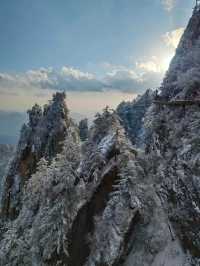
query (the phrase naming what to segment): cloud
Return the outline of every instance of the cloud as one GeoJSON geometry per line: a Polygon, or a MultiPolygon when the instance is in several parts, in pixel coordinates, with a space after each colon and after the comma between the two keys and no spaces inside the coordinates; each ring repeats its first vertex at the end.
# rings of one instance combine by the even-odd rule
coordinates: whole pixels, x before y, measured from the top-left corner
{"type": "Polygon", "coordinates": [[[140,70],[146,75],[146,74],[151,73],[151,77],[153,73],[158,73],[163,74],[168,70],[169,66],[170,63],[174,55],[176,49],[180,41],[182,35],[184,31],[184,28],[178,28],[170,32],[167,32],[161,36],[162,40],[166,46],[165,51],[163,54],[158,57],[157,56],[153,56],[148,59],[136,62],[136,67],[140,70]]]}
{"type": "Polygon", "coordinates": [[[145,61],[136,62],[136,67],[146,72],[149,72],[158,73],[162,72],[162,66],[161,66],[159,61],[160,61],[156,56],[152,56],[149,60],[145,61]]]}
{"type": "Polygon", "coordinates": [[[70,67],[68,67],[64,66],[63,68],[62,66],[61,73],[63,76],[67,76],[75,79],[80,79],[91,80],[95,78],[93,74],[87,72],[83,72],[77,69],[70,67]]]}
{"type": "Polygon", "coordinates": [[[163,55],[159,57],[153,56],[150,58],[144,61],[136,62],[136,66],[138,69],[138,70],[142,71],[143,74],[152,73],[159,74],[163,77],[165,73],[168,69],[171,61],[174,55],[174,50],[173,52],[169,51],[166,51],[163,55]]]}
{"type": "Polygon", "coordinates": [[[43,69],[32,71],[27,72],[25,78],[29,81],[31,85],[38,87],[57,90],[72,91],[92,90],[97,91],[101,90],[101,89],[103,85],[100,81],[96,79],[94,75],[86,72],[83,72],[78,69],[77,69],[70,67],[64,66],[61,70],[57,71],[52,69],[52,68],[47,69],[43,69]]]}
{"type": "Polygon", "coordinates": [[[106,70],[106,73],[111,75],[116,72],[119,71],[126,71],[127,69],[127,67],[123,65],[120,65],[112,64],[108,62],[104,62],[100,64],[100,67],[104,69],[105,72],[106,70]]]}
{"type": "Polygon", "coordinates": [[[161,82],[163,77],[161,73],[160,72],[156,72],[150,71],[151,70],[140,72],[142,71],[137,71],[140,69],[131,70],[133,69],[126,69],[122,70],[114,71],[106,76],[105,79],[106,84],[111,88],[125,92],[129,92],[132,91],[136,93],[140,93],[144,92],[147,88],[155,88],[159,86],[161,82]]]}
{"type": "Polygon", "coordinates": [[[21,96],[25,93],[33,96],[45,97],[46,92],[50,90],[60,90],[68,92],[92,92],[115,91],[139,93],[140,92],[151,86],[153,76],[155,71],[157,74],[156,67],[150,62],[144,63],[144,62],[135,67],[128,67],[120,65],[113,65],[109,63],[103,63],[107,73],[99,80],[93,73],[84,72],[74,68],[65,66],[59,70],[55,70],[51,68],[43,68],[36,70],[30,70],[24,73],[11,74],[5,73],[0,73],[0,95],[17,95],[21,96]],[[146,73],[151,73],[152,75],[147,76],[146,73]],[[141,71],[142,67],[144,71],[141,71]]]}
{"type": "Polygon", "coordinates": [[[105,83],[107,84],[110,89],[122,91],[133,91],[136,93],[140,92],[142,88],[141,87],[141,82],[138,77],[133,70],[127,69],[123,69],[125,70],[113,70],[112,72],[108,73],[104,79],[105,83]]]}
{"type": "Polygon", "coordinates": [[[172,48],[175,49],[176,49],[179,43],[184,31],[184,28],[180,27],[182,28],[178,28],[170,32],[165,33],[162,37],[163,40],[167,46],[172,48]]]}
{"type": "Polygon", "coordinates": [[[33,90],[50,89],[54,90],[75,91],[101,91],[104,84],[99,80],[95,78],[95,76],[89,73],[80,71],[80,70],[69,67],[64,66],[61,70],[55,70],[51,68],[43,68],[36,70],[31,70],[24,73],[12,74],[0,73],[0,94],[7,93],[7,94],[12,93],[18,89],[23,90],[33,90]]]}
{"type": "MultiPolygon", "coordinates": [[[[159,86],[173,56],[184,30],[184,28],[178,28],[170,32],[167,32],[161,36],[162,40],[165,45],[163,54],[159,56],[152,56],[142,60],[139,60],[135,63],[129,66],[112,64],[109,62],[105,62],[98,64],[98,66],[104,74],[99,77],[97,75],[87,72],[82,71],[74,67],[64,66],[61,69],[45,68],[36,69],[21,73],[9,74],[11,73],[0,73],[0,95],[15,96],[22,96],[25,94],[31,96],[38,96],[45,98],[47,94],[47,91],[57,91],[59,90],[69,92],[94,92],[117,91],[139,93],[150,87],[157,87],[159,86]]],[[[168,8],[173,7],[174,1],[163,1],[168,8]]]]}
{"type": "Polygon", "coordinates": [[[165,10],[169,12],[175,7],[176,1],[177,0],[161,0],[161,2],[165,10]]]}

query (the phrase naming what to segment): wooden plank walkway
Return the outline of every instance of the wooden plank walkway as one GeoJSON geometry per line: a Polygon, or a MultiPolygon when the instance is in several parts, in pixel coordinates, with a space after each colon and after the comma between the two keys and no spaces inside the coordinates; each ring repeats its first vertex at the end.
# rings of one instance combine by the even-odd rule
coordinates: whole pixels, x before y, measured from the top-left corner
{"type": "Polygon", "coordinates": [[[153,103],[159,105],[174,106],[187,106],[196,105],[200,106],[200,100],[178,100],[174,101],[176,100],[170,101],[154,100],[153,103]]]}

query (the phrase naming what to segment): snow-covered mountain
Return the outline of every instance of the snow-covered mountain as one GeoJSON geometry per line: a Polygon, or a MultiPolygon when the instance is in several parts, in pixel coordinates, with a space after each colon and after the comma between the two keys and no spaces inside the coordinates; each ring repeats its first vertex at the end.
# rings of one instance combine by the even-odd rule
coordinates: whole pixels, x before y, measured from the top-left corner
{"type": "Polygon", "coordinates": [[[200,13],[199,8],[196,8],[182,37],[178,47],[176,51],[176,54],[172,61],[169,69],[165,78],[163,82],[162,89],[161,87],[163,97],[168,98],[176,97],[177,98],[182,98],[199,97],[200,69],[200,13]]]}
{"type": "Polygon", "coordinates": [[[7,169],[9,166],[9,162],[11,161],[14,154],[15,146],[13,145],[0,144],[0,184],[3,177],[6,173],[7,169]]]}
{"type": "Polygon", "coordinates": [[[135,99],[131,102],[124,102],[120,103],[116,110],[118,114],[121,119],[121,122],[125,129],[129,138],[131,139],[132,143],[138,146],[143,145],[145,140],[144,137],[145,132],[144,123],[144,118],[148,109],[152,104],[155,96],[155,91],[151,90],[147,90],[143,95],[140,95],[135,99]]]}
{"type": "Polygon", "coordinates": [[[35,173],[37,164],[41,158],[45,158],[50,163],[57,154],[62,151],[63,144],[62,143],[71,131],[73,131],[74,138],[76,138],[78,134],[78,130],[72,120],[69,116],[69,112],[65,104],[65,93],[56,93],[53,97],[52,101],[42,109],[38,104],[34,105],[32,109],[28,111],[29,119],[28,123],[23,125],[15,156],[11,164],[3,185],[3,194],[1,210],[3,216],[13,219],[17,217],[21,208],[21,201],[23,188],[33,173],[35,173]]]}
{"type": "Polygon", "coordinates": [[[199,76],[200,70],[200,9],[195,9],[192,17],[177,49],[177,51],[161,88],[160,96],[157,97],[156,104],[152,105],[146,118],[146,125],[149,130],[149,142],[146,147],[156,164],[155,176],[160,184],[156,183],[161,198],[168,215],[169,220],[174,230],[175,236],[180,242],[185,253],[190,254],[193,258],[188,265],[200,265],[200,199],[200,122],[200,80],[199,76]]]}
{"type": "Polygon", "coordinates": [[[29,111],[29,123],[23,126],[16,153],[2,186],[0,236],[0,266],[54,266],[58,265],[77,266],[200,266],[200,260],[200,112],[199,101],[200,82],[198,75],[200,64],[198,53],[200,53],[199,40],[200,11],[196,9],[183,36],[162,86],[159,94],[149,91],[132,103],[122,103],[115,112],[105,108],[101,114],[97,114],[93,123],[88,131],[85,120],[77,127],[71,119],[62,93],[55,94],[51,103],[43,108],[36,105],[29,111]],[[82,142],[78,139],[81,130],[82,142]]]}

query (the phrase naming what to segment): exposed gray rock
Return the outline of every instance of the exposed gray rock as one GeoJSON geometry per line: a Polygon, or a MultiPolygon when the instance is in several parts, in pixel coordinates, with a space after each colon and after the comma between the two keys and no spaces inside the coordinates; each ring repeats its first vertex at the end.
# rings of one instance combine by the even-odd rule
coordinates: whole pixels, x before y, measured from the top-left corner
{"type": "Polygon", "coordinates": [[[31,176],[23,193],[22,208],[17,219],[3,227],[2,238],[0,245],[0,254],[2,265],[64,265],[72,266],[85,265],[89,266],[98,265],[158,265],[162,265],[166,259],[168,253],[172,262],[177,262],[177,266],[183,266],[187,258],[177,238],[175,241],[173,230],[161,200],[154,185],[154,175],[150,175],[152,165],[143,152],[139,153],[134,149],[126,136],[116,112],[112,113],[106,108],[102,115],[98,114],[90,131],[88,140],[82,148],[81,158],[78,146],[70,135],[67,136],[62,153],[56,157],[49,166],[45,159],[40,160],[36,173],[31,176]]]}
{"type": "Polygon", "coordinates": [[[77,138],[77,131],[74,124],[68,115],[68,110],[65,103],[65,93],[56,93],[53,97],[52,101],[42,109],[38,104],[34,105],[32,109],[28,111],[29,119],[28,123],[23,125],[21,130],[20,139],[16,151],[16,153],[6,177],[3,183],[3,194],[1,200],[1,217],[6,218],[16,218],[21,208],[21,195],[25,184],[32,174],[35,172],[37,163],[43,157],[50,162],[56,155],[58,153],[62,151],[63,141],[68,134],[68,130],[70,127],[74,127],[74,138],[77,138]]]}
{"type": "Polygon", "coordinates": [[[145,130],[143,121],[145,116],[148,109],[152,104],[156,93],[151,90],[147,90],[143,95],[139,96],[134,100],[131,102],[122,102],[117,108],[117,112],[121,119],[122,124],[126,130],[128,136],[132,142],[134,144],[138,146],[144,145],[144,140],[145,130]]]}
{"type": "Polygon", "coordinates": [[[4,144],[0,144],[0,178],[4,176],[5,172],[10,160],[11,160],[14,153],[15,147],[14,145],[4,144]]]}
{"type": "Polygon", "coordinates": [[[12,159],[13,155],[14,157],[15,146],[13,145],[4,144],[0,144],[0,192],[1,190],[1,184],[2,180],[6,173],[9,167],[9,164],[12,159]]]}
{"type": "Polygon", "coordinates": [[[29,113],[29,122],[22,130],[20,142],[8,176],[5,178],[0,233],[0,266],[56,266],[60,265],[75,266],[200,266],[200,108],[198,102],[199,86],[194,86],[193,79],[198,82],[197,74],[200,64],[198,54],[200,11],[195,10],[164,81],[159,95],[148,92],[133,103],[122,103],[115,112],[105,108],[102,114],[97,114],[93,124],[89,131],[87,140],[80,144],[76,128],[69,117],[63,94],[56,94],[51,104],[42,109],[36,104],[29,113]]]}
{"type": "Polygon", "coordinates": [[[88,130],[89,132],[88,125],[88,119],[86,118],[84,119],[82,119],[79,123],[79,129],[80,135],[80,139],[83,141],[87,140],[88,136],[88,130]]]}
{"type": "Polygon", "coordinates": [[[195,10],[183,35],[180,42],[176,52],[176,56],[172,60],[170,67],[163,82],[161,94],[164,98],[172,98],[170,97],[182,98],[199,97],[200,73],[200,10],[195,10]]]}
{"type": "Polygon", "coordinates": [[[200,197],[200,160],[199,138],[200,132],[200,108],[198,102],[200,89],[199,84],[200,79],[194,74],[199,72],[200,68],[199,53],[199,46],[200,34],[199,30],[200,16],[200,11],[195,10],[193,15],[179,45],[176,55],[173,60],[161,89],[160,98],[156,104],[152,105],[151,109],[146,117],[146,123],[148,134],[148,144],[146,148],[152,158],[152,162],[155,166],[154,171],[155,181],[157,185],[157,190],[162,200],[175,233],[185,252],[190,254],[192,258],[189,265],[200,265],[199,259],[200,257],[200,197]]]}

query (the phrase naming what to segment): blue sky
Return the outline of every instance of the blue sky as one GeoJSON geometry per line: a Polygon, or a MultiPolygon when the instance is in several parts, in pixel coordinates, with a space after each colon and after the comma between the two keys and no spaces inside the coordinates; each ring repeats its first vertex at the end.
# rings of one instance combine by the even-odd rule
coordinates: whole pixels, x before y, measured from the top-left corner
{"type": "Polygon", "coordinates": [[[192,8],[195,1],[181,0],[33,0],[21,0],[17,1],[9,0],[0,0],[0,110],[7,111],[25,112],[34,102],[44,103],[50,98],[52,93],[58,90],[66,91],[68,96],[68,103],[72,111],[84,115],[91,115],[101,110],[106,104],[114,108],[123,100],[131,100],[138,94],[143,93],[147,88],[158,88],[175,52],[176,47],[192,13],[192,8]]]}
{"type": "Polygon", "coordinates": [[[194,1],[183,0],[181,1],[165,0],[174,4],[171,10],[167,10],[167,4],[165,5],[163,0],[33,0],[22,0],[18,1],[8,0],[1,0],[0,5],[0,72],[7,72],[26,71],[30,69],[37,69],[43,67],[48,67],[59,68],[66,65],[80,69],[84,71],[92,71],[99,75],[102,74],[102,69],[98,66],[103,62],[108,62],[112,64],[129,65],[144,56],[148,57],[157,52],[162,52],[162,45],[160,37],[164,33],[186,25],[191,12],[194,1]]]}
{"type": "Polygon", "coordinates": [[[18,0],[0,0],[0,141],[9,141],[15,139],[21,125],[25,118],[25,113],[34,103],[45,104],[55,91],[67,91],[67,103],[75,118],[92,117],[97,111],[101,111],[107,105],[114,109],[123,100],[131,100],[149,88],[156,88],[160,85],[186,25],[192,13],[192,9],[195,1],[181,0],[18,0]]]}

